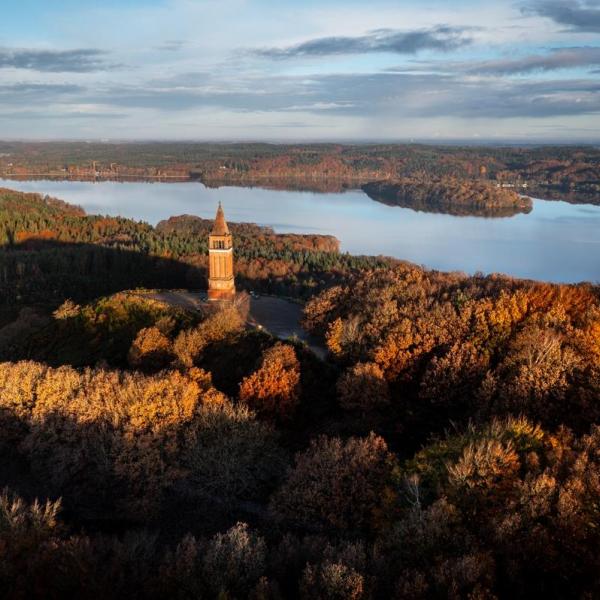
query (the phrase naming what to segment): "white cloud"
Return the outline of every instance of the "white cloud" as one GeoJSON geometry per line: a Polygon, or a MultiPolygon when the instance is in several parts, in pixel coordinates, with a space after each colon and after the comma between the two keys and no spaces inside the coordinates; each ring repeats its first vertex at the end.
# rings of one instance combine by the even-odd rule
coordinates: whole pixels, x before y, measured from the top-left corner
{"type": "Polygon", "coordinates": [[[532,123],[547,122],[549,128],[567,138],[572,119],[597,125],[600,97],[591,74],[584,77],[571,69],[595,65],[597,49],[574,48],[568,34],[543,14],[523,14],[513,0],[448,2],[439,0],[400,2],[376,0],[370,4],[329,0],[292,3],[269,0],[167,0],[154,6],[84,6],[67,14],[57,9],[47,33],[34,46],[18,39],[10,43],[33,52],[25,70],[16,60],[0,69],[0,136],[117,137],[235,139],[271,136],[310,139],[409,137],[471,137],[471,133],[485,137],[541,131],[532,123]],[[411,56],[378,51],[396,49],[390,36],[375,40],[378,52],[369,52],[373,29],[396,32],[433,31],[439,24],[472,39],[472,44],[427,45],[422,48],[426,62],[418,62],[411,56]],[[301,52],[294,61],[275,61],[251,55],[248,48],[289,48],[308,40],[332,39],[353,43],[362,54],[331,56],[331,52],[301,52]],[[76,48],[90,48],[99,54],[72,56],[64,53],[76,48]],[[85,60],[113,65],[111,71],[99,71],[85,60]],[[553,71],[561,67],[560,80],[553,71]]]}

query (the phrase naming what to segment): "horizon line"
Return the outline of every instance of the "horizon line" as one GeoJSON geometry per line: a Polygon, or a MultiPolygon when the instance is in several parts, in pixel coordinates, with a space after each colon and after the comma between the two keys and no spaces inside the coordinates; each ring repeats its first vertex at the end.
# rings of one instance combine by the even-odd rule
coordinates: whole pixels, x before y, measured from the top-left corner
{"type": "Polygon", "coordinates": [[[306,146],[311,145],[417,145],[441,146],[445,145],[484,146],[503,145],[518,146],[600,146],[600,137],[596,140],[582,139],[575,139],[567,141],[563,139],[548,139],[540,138],[528,140],[509,138],[495,138],[489,139],[483,138],[475,140],[471,138],[377,138],[317,139],[307,140],[274,138],[270,139],[218,139],[172,138],[87,138],[0,138],[0,143],[17,143],[21,144],[34,143],[42,143],[46,144],[57,143],[117,144],[143,144],[182,143],[204,145],[212,144],[231,145],[249,145],[253,144],[306,146]]]}

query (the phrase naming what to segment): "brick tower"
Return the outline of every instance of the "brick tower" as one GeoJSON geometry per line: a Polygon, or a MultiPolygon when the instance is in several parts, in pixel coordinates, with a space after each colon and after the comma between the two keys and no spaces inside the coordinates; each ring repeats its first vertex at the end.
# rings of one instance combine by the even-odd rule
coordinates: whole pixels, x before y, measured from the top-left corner
{"type": "Polygon", "coordinates": [[[233,266],[233,248],[232,237],[225,220],[224,213],[220,203],[219,203],[213,228],[209,236],[209,276],[208,301],[214,301],[233,300],[235,296],[235,290],[233,266]]]}

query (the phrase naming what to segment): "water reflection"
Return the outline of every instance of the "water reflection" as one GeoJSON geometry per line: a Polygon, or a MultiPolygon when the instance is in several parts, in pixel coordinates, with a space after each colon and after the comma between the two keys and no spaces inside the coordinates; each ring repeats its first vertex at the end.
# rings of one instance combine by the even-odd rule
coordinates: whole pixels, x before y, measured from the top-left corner
{"type": "Polygon", "coordinates": [[[177,214],[192,214],[212,219],[218,200],[222,201],[229,220],[253,222],[271,226],[278,232],[301,232],[331,234],[341,240],[343,250],[356,254],[390,255],[441,270],[502,272],[522,277],[565,282],[600,281],[600,207],[555,201],[534,200],[532,212],[505,219],[484,219],[472,216],[457,216],[421,212],[371,201],[362,191],[349,191],[339,194],[226,187],[211,190],[198,183],[174,183],[39,181],[0,181],[3,187],[49,194],[82,206],[90,213],[121,215],[154,223],[177,214]]]}

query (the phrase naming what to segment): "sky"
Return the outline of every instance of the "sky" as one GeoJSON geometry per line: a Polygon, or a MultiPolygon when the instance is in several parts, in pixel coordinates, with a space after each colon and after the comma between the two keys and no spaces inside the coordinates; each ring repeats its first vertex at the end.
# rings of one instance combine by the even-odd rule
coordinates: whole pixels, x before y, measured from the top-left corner
{"type": "Polygon", "coordinates": [[[21,0],[4,5],[0,22],[0,139],[353,141],[436,141],[591,142],[600,142],[600,0],[269,0],[21,0]]]}

